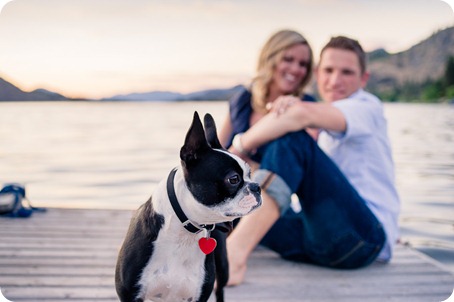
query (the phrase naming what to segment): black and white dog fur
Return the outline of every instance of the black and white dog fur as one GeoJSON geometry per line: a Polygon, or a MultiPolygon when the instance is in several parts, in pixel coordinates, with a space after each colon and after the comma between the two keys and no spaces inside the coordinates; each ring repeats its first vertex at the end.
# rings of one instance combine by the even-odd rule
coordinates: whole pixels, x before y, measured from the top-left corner
{"type": "Polygon", "coordinates": [[[160,183],[151,198],[138,209],[130,224],[129,229],[118,257],[115,278],[117,294],[122,302],[143,301],[170,301],[204,302],[208,300],[213,290],[215,277],[217,282],[216,297],[218,301],[223,301],[223,289],[228,279],[228,266],[225,243],[226,234],[216,228],[212,231],[211,236],[218,241],[214,252],[207,255],[199,249],[199,239],[211,235],[206,226],[230,221],[249,213],[261,205],[260,186],[250,180],[250,169],[244,161],[223,149],[217,137],[215,124],[211,115],[207,114],[204,120],[204,129],[196,111],[192,124],[186,136],[185,142],[180,152],[181,164],[178,168],[172,181],[176,198],[182,210],[192,224],[203,231],[196,233],[190,232],[185,228],[171,205],[165,180],[160,183]]]}

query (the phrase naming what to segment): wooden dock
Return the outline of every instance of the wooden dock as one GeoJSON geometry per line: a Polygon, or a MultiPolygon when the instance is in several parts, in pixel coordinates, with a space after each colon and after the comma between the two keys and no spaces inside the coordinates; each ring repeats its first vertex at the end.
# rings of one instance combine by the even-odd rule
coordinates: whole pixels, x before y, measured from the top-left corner
{"type": "MultiPolygon", "coordinates": [[[[118,301],[114,287],[114,269],[118,250],[128,227],[132,211],[111,210],[50,209],[45,213],[35,213],[30,219],[18,219],[0,218],[0,287],[3,294],[7,299],[16,302],[57,302],[118,301]]],[[[259,301],[263,302],[326,301],[409,301],[438,302],[446,300],[452,293],[454,286],[454,275],[432,259],[408,247],[400,246],[396,249],[394,261],[389,264],[374,264],[366,268],[350,271],[329,269],[282,260],[272,252],[260,248],[256,250],[250,260],[246,280],[243,285],[227,289],[226,296],[228,302],[259,301]]]]}

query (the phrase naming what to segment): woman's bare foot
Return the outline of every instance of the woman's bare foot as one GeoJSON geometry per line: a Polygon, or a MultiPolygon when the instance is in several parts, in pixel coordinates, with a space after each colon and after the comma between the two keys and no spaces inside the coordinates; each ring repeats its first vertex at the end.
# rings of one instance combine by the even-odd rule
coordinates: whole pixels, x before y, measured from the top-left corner
{"type": "Polygon", "coordinates": [[[250,254],[254,248],[256,244],[251,244],[247,235],[244,234],[244,227],[250,225],[244,222],[246,221],[240,221],[238,225],[228,237],[226,242],[228,263],[229,263],[229,276],[227,286],[235,286],[239,285],[244,281],[245,275],[247,268],[247,261],[250,254]]]}
{"type": "Polygon", "coordinates": [[[247,268],[247,258],[246,261],[240,261],[236,256],[238,255],[233,252],[234,251],[229,251],[228,253],[229,267],[229,278],[227,284],[227,286],[235,286],[239,285],[244,281],[245,275],[247,268]]]}
{"type": "Polygon", "coordinates": [[[279,216],[279,210],[276,203],[264,192],[262,192],[263,203],[261,207],[254,212],[242,218],[236,227],[227,239],[227,253],[229,264],[229,278],[227,284],[229,286],[233,286],[241,284],[244,280],[247,268],[247,262],[248,258],[256,246],[278,218],[279,216]]]}

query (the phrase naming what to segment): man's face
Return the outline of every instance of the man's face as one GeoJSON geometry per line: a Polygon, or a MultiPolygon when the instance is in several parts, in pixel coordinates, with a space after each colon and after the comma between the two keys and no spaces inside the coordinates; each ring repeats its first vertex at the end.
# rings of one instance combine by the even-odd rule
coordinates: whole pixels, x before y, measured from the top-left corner
{"type": "Polygon", "coordinates": [[[368,77],[367,73],[362,74],[360,66],[359,59],[356,54],[352,51],[334,48],[327,48],[322,54],[316,72],[318,90],[322,99],[329,102],[333,102],[341,99],[345,99],[358,90],[366,85],[368,77]]]}

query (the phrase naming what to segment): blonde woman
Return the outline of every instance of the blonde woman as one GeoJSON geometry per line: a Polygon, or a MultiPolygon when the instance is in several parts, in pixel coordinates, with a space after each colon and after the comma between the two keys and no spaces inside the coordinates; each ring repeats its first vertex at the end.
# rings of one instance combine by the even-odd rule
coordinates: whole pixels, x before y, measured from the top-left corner
{"type": "Polygon", "coordinates": [[[307,101],[314,101],[314,98],[302,92],[310,80],[312,73],[312,68],[313,62],[312,51],[306,39],[300,33],[290,30],[281,30],[272,35],[262,48],[259,57],[256,74],[249,89],[246,88],[234,97],[230,102],[230,111],[220,132],[220,139],[224,146],[230,147],[234,135],[244,132],[266,115],[273,102],[281,96],[290,95],[295,96],[307,101]]]}

